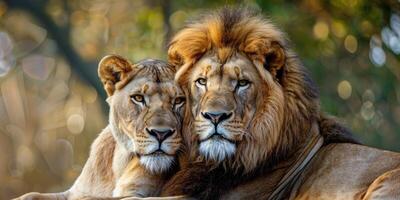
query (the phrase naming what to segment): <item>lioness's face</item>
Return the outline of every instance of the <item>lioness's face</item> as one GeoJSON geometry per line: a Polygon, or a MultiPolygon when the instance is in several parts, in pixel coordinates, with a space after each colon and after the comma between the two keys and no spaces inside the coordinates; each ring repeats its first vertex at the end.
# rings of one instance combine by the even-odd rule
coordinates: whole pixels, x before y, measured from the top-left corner
{"type": "Polygon", "coordinates": [[[190,96],[192,104],[192,112],[194,119],[193,132],[198,135],[199,147],[199,152],[207,158],[217,161],[221,161],[229,157],[234,155],[238,146],[248,132],[250,121],[255,113],[258,88],[257,84],[261,82],[256,69],[253,65],[251,61],[244,56],[238,54],[227,60],[224,64],[219,63],[215,56],[205,56],[196,63],[193,67],[192,72],[189,78],[190,96]]]}
{"type": "Polygon", "coordinates": [[[113,126],[113,131],[116,136],[120,138],[127,150],[134,153],[140,157],[141,164],[151,171],[156,172],[161,172],[166,170],[174,163],[175,155],[181,146],[181,124],[185,100],[184,95],[179,87],[173,81],[174,69],[170,66],[163,62],[150,60],[147,60],[134,65],[133,79],[120,89],[115,91],[108,99],[110,106],[110,122],[113,126]]]}

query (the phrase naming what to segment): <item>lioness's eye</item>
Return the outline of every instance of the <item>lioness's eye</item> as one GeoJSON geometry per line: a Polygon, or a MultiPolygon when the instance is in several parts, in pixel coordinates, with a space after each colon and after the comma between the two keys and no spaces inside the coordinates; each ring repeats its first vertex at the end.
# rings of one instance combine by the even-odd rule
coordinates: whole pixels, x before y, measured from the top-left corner
{"type": "Polygon", "coordinates": [[[185,98],[183,97],[177,97],[174,102],[175,107],[176,106],[184,103],[185,102],[185,98]]]}
{"type": "Polygon", "coordinates": [[[195,81],[195,82],[200,85],[204,85],[202,86],[206,85],[207,81],[207,80],[203,78],[200,78],[195,81]]]}
{"type": "Polygon", "coordinates": [[[238,82],[238,86],[240,87],[244,87],[250,84],[250,81],[242,79],[243,80],[239,80],[238,82]]]}
{"type": "Polygon", "coordinates": [[[143,95],[135,94],[136,95],[132,95],[131,98],[134,102],[140,103],[144,103],[144,96],[143,95]]]}

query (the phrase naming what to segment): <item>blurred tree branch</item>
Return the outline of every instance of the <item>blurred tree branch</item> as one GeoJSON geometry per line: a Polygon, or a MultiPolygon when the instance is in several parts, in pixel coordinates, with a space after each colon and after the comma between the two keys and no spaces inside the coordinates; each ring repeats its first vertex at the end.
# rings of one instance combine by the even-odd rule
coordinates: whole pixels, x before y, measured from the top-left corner
{"type": "MultiPolygon", "coordinates": [[[[46,13],[44,8],[45,8],[47,1],[45,0],[4,0],[7,6],[12,9],[19,9],[27,12],[33,16],[48,32],[50,36],[56,43],[59,51],[65,58],[68,63],[71,67],[74,72],[83,80],[95,88],[101,99],[102,106],[104,111],[107,111],[105,101],[103,101],[106,97],[106,95],[99,80],[97,76],[97,66],[96,62],[90,61],[86,61],[79,55],[71,44],[70,35],[70,23],[68,23],[64,26],[60,26],[55,23],[51,17],[51,16],[46,13]]],[[[63,6],[67,8],[68,6],[67,0],[64,0],[63,6]]]]}
{"type": "Polygon", "coordinates": [[[170,22],[171,10],[171,1],[169,0],[161,0],[160,4],[161,4],[163,16],[163,22],[165,31],[164,42],[164,47],[167,48],[170,38],[172,34],[172,30],[170,22]]]}

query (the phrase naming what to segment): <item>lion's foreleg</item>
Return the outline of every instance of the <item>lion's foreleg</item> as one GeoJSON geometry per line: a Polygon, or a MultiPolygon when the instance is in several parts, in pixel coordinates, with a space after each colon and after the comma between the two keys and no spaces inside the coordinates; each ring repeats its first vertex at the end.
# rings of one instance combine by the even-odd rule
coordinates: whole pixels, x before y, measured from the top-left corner
{"type": "Polygon", "coordinates": [[[399,168],[392,170],[385,173],[380,176],[373,181],[373,182],[368,188],[364,195],[363,194],[361,200],[383,199],[400,199],[400,168],[399,168]]]}
{"type": "Polygon", "coordinates": [[[69,192],[55,193],[44,193],[30,192],[32,193],[28,193],[20,197],[13,199],[16,200],[68,200],[69,192]]]}
{"type": "Polygon", "coordinates": [[[181,195],[182,196],[177,196],[161,197],[148,197],[144,198],[136,197],[128,197],[120,199],[122,200],[192,200],[195,198],[188,197],[181,195]]]}

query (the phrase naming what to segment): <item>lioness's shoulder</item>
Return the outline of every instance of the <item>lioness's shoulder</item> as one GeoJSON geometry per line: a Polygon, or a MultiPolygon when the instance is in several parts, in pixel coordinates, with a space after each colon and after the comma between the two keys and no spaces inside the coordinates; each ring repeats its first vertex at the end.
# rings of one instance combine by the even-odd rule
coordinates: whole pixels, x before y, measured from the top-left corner
{"type": "MultiPolygon", "coordinates": [[[[96,154],[100,153],[104,154],[105,153],[110,154],[112,155],[114,151],[116,143],[116,142],[112,134],[109,126],[107,126],[97,137],[94,141],[91,146],[91,154],[96,154]]],[[[104,157],[100,156],[102,159],[104,157]]],[[[104,159],[108,159],[106,158],[104,158],[104,159]]]]}
{"type": "Polygon", "coordinates": [[[80,175],[77,179],[74,184],[69,191],[70,194],[69,199],[74,199],[83,195],[92,195],[105,196],[110,195],[114,187],[114,174],[112,170],[113,160],[116,143],[110,130],[108,126],[99,134],[92,144],[89,157],[80,175]]]}
{"type": "Polygon", "coordinates": [[[98,136],[92,144],[91,147],[91,151],[90,156],[93,160],[93,167],[98,169],[94,170],[97,171],[101,173],[101,177],[107,181],[113,180],[113,177],[112,166],[116,142],[113,136],[109,127],[108,125],[98,136]]]}

